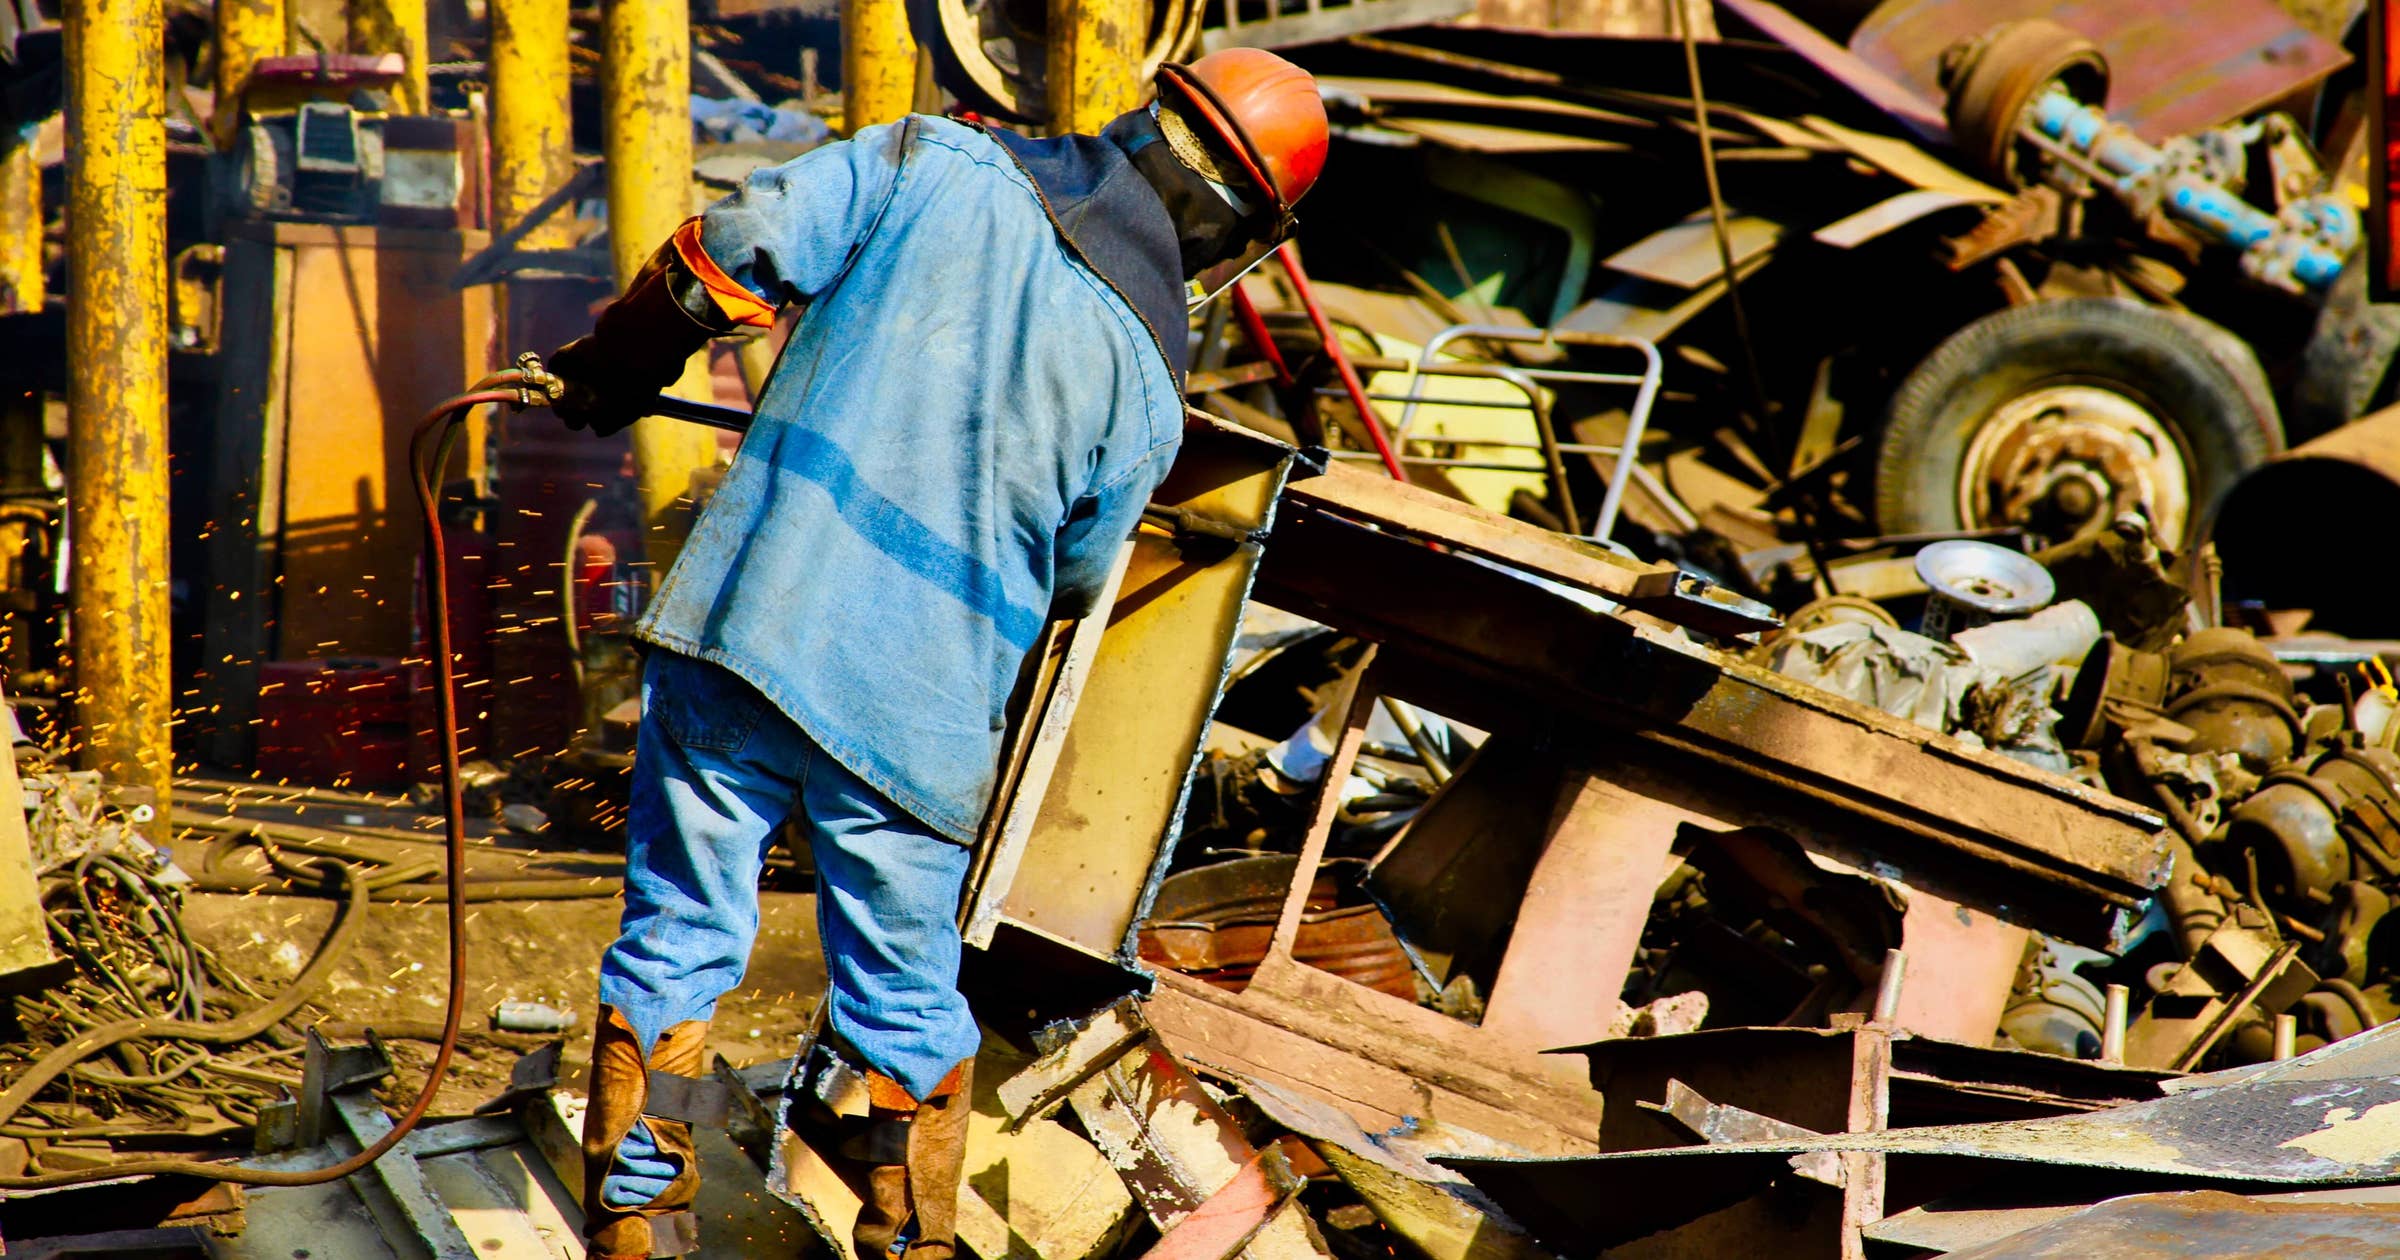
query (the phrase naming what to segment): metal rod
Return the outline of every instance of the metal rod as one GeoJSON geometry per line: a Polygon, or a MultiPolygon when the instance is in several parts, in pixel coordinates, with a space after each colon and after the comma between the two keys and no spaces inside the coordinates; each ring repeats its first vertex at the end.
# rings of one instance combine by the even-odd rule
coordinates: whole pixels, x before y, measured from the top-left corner
{"type": "Polygon", "coordinates": [[[2296,1057],[2297,1019],[2289,1012],[2275,1015],[2273,1027],[2272,1059],[2279,1062],[2296,1057]]]}
{"type": "Polygon", "coordinates": [[[700,402],[661,393],[645,409],[645,415],[669,418],[739,434],[747,433],[754,419],[753,413],[717,404],[700,402]]]}
{"type": "Polygon", "coordinates": [[[79,0],[65,9],[68,222],[67,372],[71,565],[70,607],[83,762],[112,780],[155,791],[155,838],[164,840],[172,778],[170,649],[167,385],[165,83],[159,33],[164,23],[163,0],[79,0]]]}
{"type": "Polygon", "coordinates": [[[1370,438],[1389,475],[1396,480],[1407,480],[1378,414],[1367,398],[1365,389],[1347,351],[1342,347],[1329,319],[1316,300],[1294,246],[1287,240],[1278,247],[1277,254],[1310,321],[1359,415],[1360,422],[1370,438]]]}
{"type": "Polygon", "coordinates": [[[2124,1048],[2129,1019],[2130,991],[2126,984],[2112,983],[2105,986],[2105,1007],[2101,1034],[2100,1061],[2112,1064],[2122,1064],[2124,1060],[2124,1048]]]}

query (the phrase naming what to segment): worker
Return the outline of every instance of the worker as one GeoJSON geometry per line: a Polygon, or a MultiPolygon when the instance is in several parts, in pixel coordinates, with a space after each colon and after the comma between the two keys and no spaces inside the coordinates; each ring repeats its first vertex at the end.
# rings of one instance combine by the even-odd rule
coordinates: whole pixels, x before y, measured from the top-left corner
{"type": "Polygon", "coordinates": [[[588,1254],[613,1260],[683,1254],[697,1248],[692,1124],[722,1113],[702,1062],[713,1004],[741,979],[758,929],[757,879],[772,832],[790,816],[812,845],[829,993],[803,1070],[864,1081],[861,1106],[795,1108],[794,1130],[854,1184],[864,1203],[852,1240],[860,1260],[950,1257],[978,1026],[956,984],[962,945],[955,921],[974,840],[993,793],[1008,701],[1026,655],[1049,621],[1086,615],[1178,446],[1194,278],[1219,275],[1282,241],[1327,152],[1326,120],[1313,78],[1273,53],[1237,48],[1159,70],[1157,100],[1091,135],[1036,139],[937,117],[911,115],[752,174],[741,189],[680,227],[582,338],[554,353],[563,420],[605,435],[629,425],[710,339],[803,307],[737,456],[634,632],[648,646],[631,794],[622,934],[604,955],[584,1140],[588,1254]]]}

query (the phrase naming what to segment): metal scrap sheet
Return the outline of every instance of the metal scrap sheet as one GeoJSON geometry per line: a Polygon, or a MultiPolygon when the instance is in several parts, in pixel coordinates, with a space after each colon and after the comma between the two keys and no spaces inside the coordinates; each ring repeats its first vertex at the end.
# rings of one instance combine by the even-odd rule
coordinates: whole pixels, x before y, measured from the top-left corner
{"type": "Polygon", "coordinates": [[[1988,1244],[1950,1253],[1951,1260],[2176,1260],[2199,1253],[2228,1260],[2302,1256],[2325,1260],[2400,1255],[2400,1214],[2387,1205],[2266,1203],[2217,1190],[2131,1196],[2111,1201],[1988,1244]]]}

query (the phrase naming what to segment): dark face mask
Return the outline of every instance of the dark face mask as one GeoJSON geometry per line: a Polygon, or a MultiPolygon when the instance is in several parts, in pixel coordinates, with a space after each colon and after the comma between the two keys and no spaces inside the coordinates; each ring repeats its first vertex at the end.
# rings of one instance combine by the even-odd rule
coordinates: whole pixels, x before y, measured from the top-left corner
{"type": "Polygon", "coordinates": [[[1238,256],[1259,239],[1254,226],[1241,219],[1209,182],[1177,160],[1164,142],[1145,144],[1131,155],[1132,163],[1162,199],[1176,229],[1185,278],[1195,278],[1210,267],[1238,256]]]}

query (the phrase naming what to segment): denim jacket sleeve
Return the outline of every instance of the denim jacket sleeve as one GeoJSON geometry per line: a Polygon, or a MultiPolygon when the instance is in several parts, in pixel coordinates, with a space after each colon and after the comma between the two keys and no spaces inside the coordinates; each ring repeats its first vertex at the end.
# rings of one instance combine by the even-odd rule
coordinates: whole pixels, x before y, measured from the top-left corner
{"type": "Polygon", "coordinates": [[[838,281],[891,201],[916,121],[906,119],[864,129],[848,140],[824,145],[781,165],[755,170],[738,190],[716,203],[703,216],[701,243],[708,254],[732,279],[775,305],[811,301],[838,281]]]}
{"type": "Polygon", "coordinates": [[[1079,618],[1091,614],[1121,545],[1131,536],[1151,495],[1168,471],[1173,446],[1156,449],[1077,501],[1056,538],[1055,579],[1052,618],[1079,618]]]}

